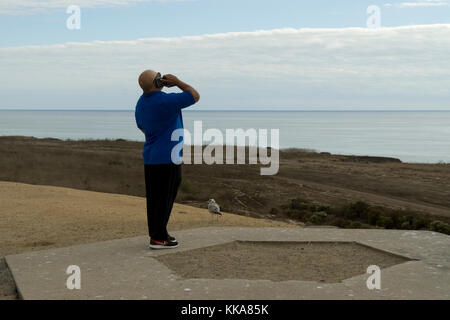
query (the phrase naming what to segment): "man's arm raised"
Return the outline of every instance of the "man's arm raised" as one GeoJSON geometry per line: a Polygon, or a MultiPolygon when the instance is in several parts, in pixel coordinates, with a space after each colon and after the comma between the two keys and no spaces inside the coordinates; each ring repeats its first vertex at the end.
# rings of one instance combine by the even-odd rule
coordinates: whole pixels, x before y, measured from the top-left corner
{"type": "Polygon", "coordinates": [[[192,95],[194,99],[195,102],[198,102],[200,100],[200,96],[198,92],[191,86],[184,82],[180,80],[175,76],[171,74],[166,74],[168,75],[164,75],[162,79],[164,83],[167,87],[171,87],[175,86],[179,87],[182,91],[189,91],[192,95]]]}

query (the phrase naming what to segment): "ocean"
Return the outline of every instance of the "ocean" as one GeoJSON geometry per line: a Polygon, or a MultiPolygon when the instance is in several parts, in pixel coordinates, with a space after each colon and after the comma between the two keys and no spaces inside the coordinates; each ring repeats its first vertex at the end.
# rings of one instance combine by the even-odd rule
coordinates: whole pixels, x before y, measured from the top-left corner
{"type": "MultiPolygon", "coordinates": [[[[185,110],[183,114],[185,128],[193,132],[194,121],[203,120],[203,132],[209,128],[217,128],[225,134],[225,129],[280,129],[280,148],[300,148],[339,154],[397,157],[404,162],[421,162],[425,163],[450,162],[450,111],[196,111],[185,110]]],[[[122,139],[143,141],[145,136],[136,128],[133,111],[98,111],[0,110],[0,136],[32,136],[40,138],[49,137],[63,139],[122,139]]]]}

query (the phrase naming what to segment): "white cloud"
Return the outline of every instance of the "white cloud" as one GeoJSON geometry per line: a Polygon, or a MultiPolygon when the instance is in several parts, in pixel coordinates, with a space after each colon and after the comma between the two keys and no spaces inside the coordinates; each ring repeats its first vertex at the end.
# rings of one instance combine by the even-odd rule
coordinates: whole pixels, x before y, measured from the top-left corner
{"type": "Polygon", "coordinates": [[[0,14],[15,15],[45,13],[57,9],[64,9],[71,5],[77,5],[83,8],[110,7],[117,6],[122,6],[139,3],[140,2],[171,2],[194,1],[192,0],[0,0],[0,14]]]}
{"type": "Polygon", "coordinates": [[[153,38],[130,41],[97,41],[86,43],[68,43],[59,45],[0,48],[0,108],[13,107],[101,108],[105,107],[132,108],[140,92],[137,83],[137,75],[146,68],[153,68],[164,73],[175,73],[198,88],[202,96],[201,106],[214,107],[291,107],[398,106],[422,105],[427,106],[450,104],[450,25],[429,25],[386,28],[375,30],[356,28],[334,29],[285,29],[249,32],[240,32],[173,38],[153,38]]]}
{"type": "Polygon", "coordinates": [[[395,3],[387,3],[383,5],[386,7],[409,8],[428,7],[436,7],[449,6],[449,5],[448,1],[434,0],[426,0],[424,1],[409,2],[395,3]]]}

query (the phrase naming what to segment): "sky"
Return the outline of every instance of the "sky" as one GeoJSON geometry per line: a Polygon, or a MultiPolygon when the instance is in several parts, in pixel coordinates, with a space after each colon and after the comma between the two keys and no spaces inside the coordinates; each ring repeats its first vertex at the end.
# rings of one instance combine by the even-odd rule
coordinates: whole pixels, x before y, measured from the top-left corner
{"type": "Polygon", "coordinates": [[[311,110],[366,109],[450,109],[450,1],[432,0],[403,1],[327,0],[304,1],[294,0],[148,0],[0,0],[0,109],[133,109],[141,92],[137,84],[137,76],[148,67],[164,73],[172,73],[197,88],[201,95],[201,102],[194,108],[211,110],[230,109],[311,110]],[[78,5],[80,9],[80,29],[69,29],[66,22],[72,14],[65,12],[70,5],[78,5]],[[368,20],[379,22],[379,28],[368,28],[368,20]],[[379,7],[379,16],[375,16],[369,5],[379,7]]]}

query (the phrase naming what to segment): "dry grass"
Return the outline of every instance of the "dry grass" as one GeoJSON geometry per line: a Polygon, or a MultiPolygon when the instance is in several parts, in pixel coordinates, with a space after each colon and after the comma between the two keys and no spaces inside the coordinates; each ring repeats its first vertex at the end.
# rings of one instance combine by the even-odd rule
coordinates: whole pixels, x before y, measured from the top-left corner
{"type": "MultiPolygon", "coordinates": [[[[14,284],[4,263],[3,256],[11,254],[106,240],[129,237],[147,234],[147,228],[145,198],[123,195],[119,195],[48,186],[39,186],[19,183],[5,182],[0,183],[0,299],[15,299],[15,292],[14,284]]],[[[297,225],[224,213],[222,217],[217,220],[212,217],[206,209],[201,209],[179,204],[175,204],[168,227],[170,231],[200,227],[213,226],[295,227],[297,225]]]]}
{"type": "MultiPolygon", "coordinates": [[[[292,149],[281,153],[280,172],[275,176],[259,176],[259,165],[185,165],[183,169],[183,182],[177,201],[186,204],[203,207],[207,199],[213,197],[227,211],[239,214],[285,220],[282,208],[293,199],[301,198],[308,202],[336,206],[344,205],[349,202],[361,200],[373,205],[432,215],[439,217],[450,217],[450,165],[442,164],[404,164],[395,159],[375,157],[347,156],[340,156],[304,150],[292,149]]],[[[0,137],[0,180],[68,187],[78,189],[130,195],[144,197],[145,193],[141,152],[143,143],[122,140],[76,141],[63,141],[55,139],[40,139],[20,137],[0,137]]]]}
{"type": "MultiPolygon", "coordinates": [[[[130,196],[77,190],[73,189],[49,186],[39,186],[19,183],[5,182],[0,182],[0,201],[1,205],[0,214],[0,257],[9,254],[33,250],[37,250],[134,236],[147,234],[146,207],[145,198],[130,196]]],[[[179,204],[175,204],[168,227],[168,231],[210,226],[279,226],[292,227],[296,225],[281,222],[242,216],[226,213],[219,219],[214,219],[206,209],[201,209],[179,204]]]]}

